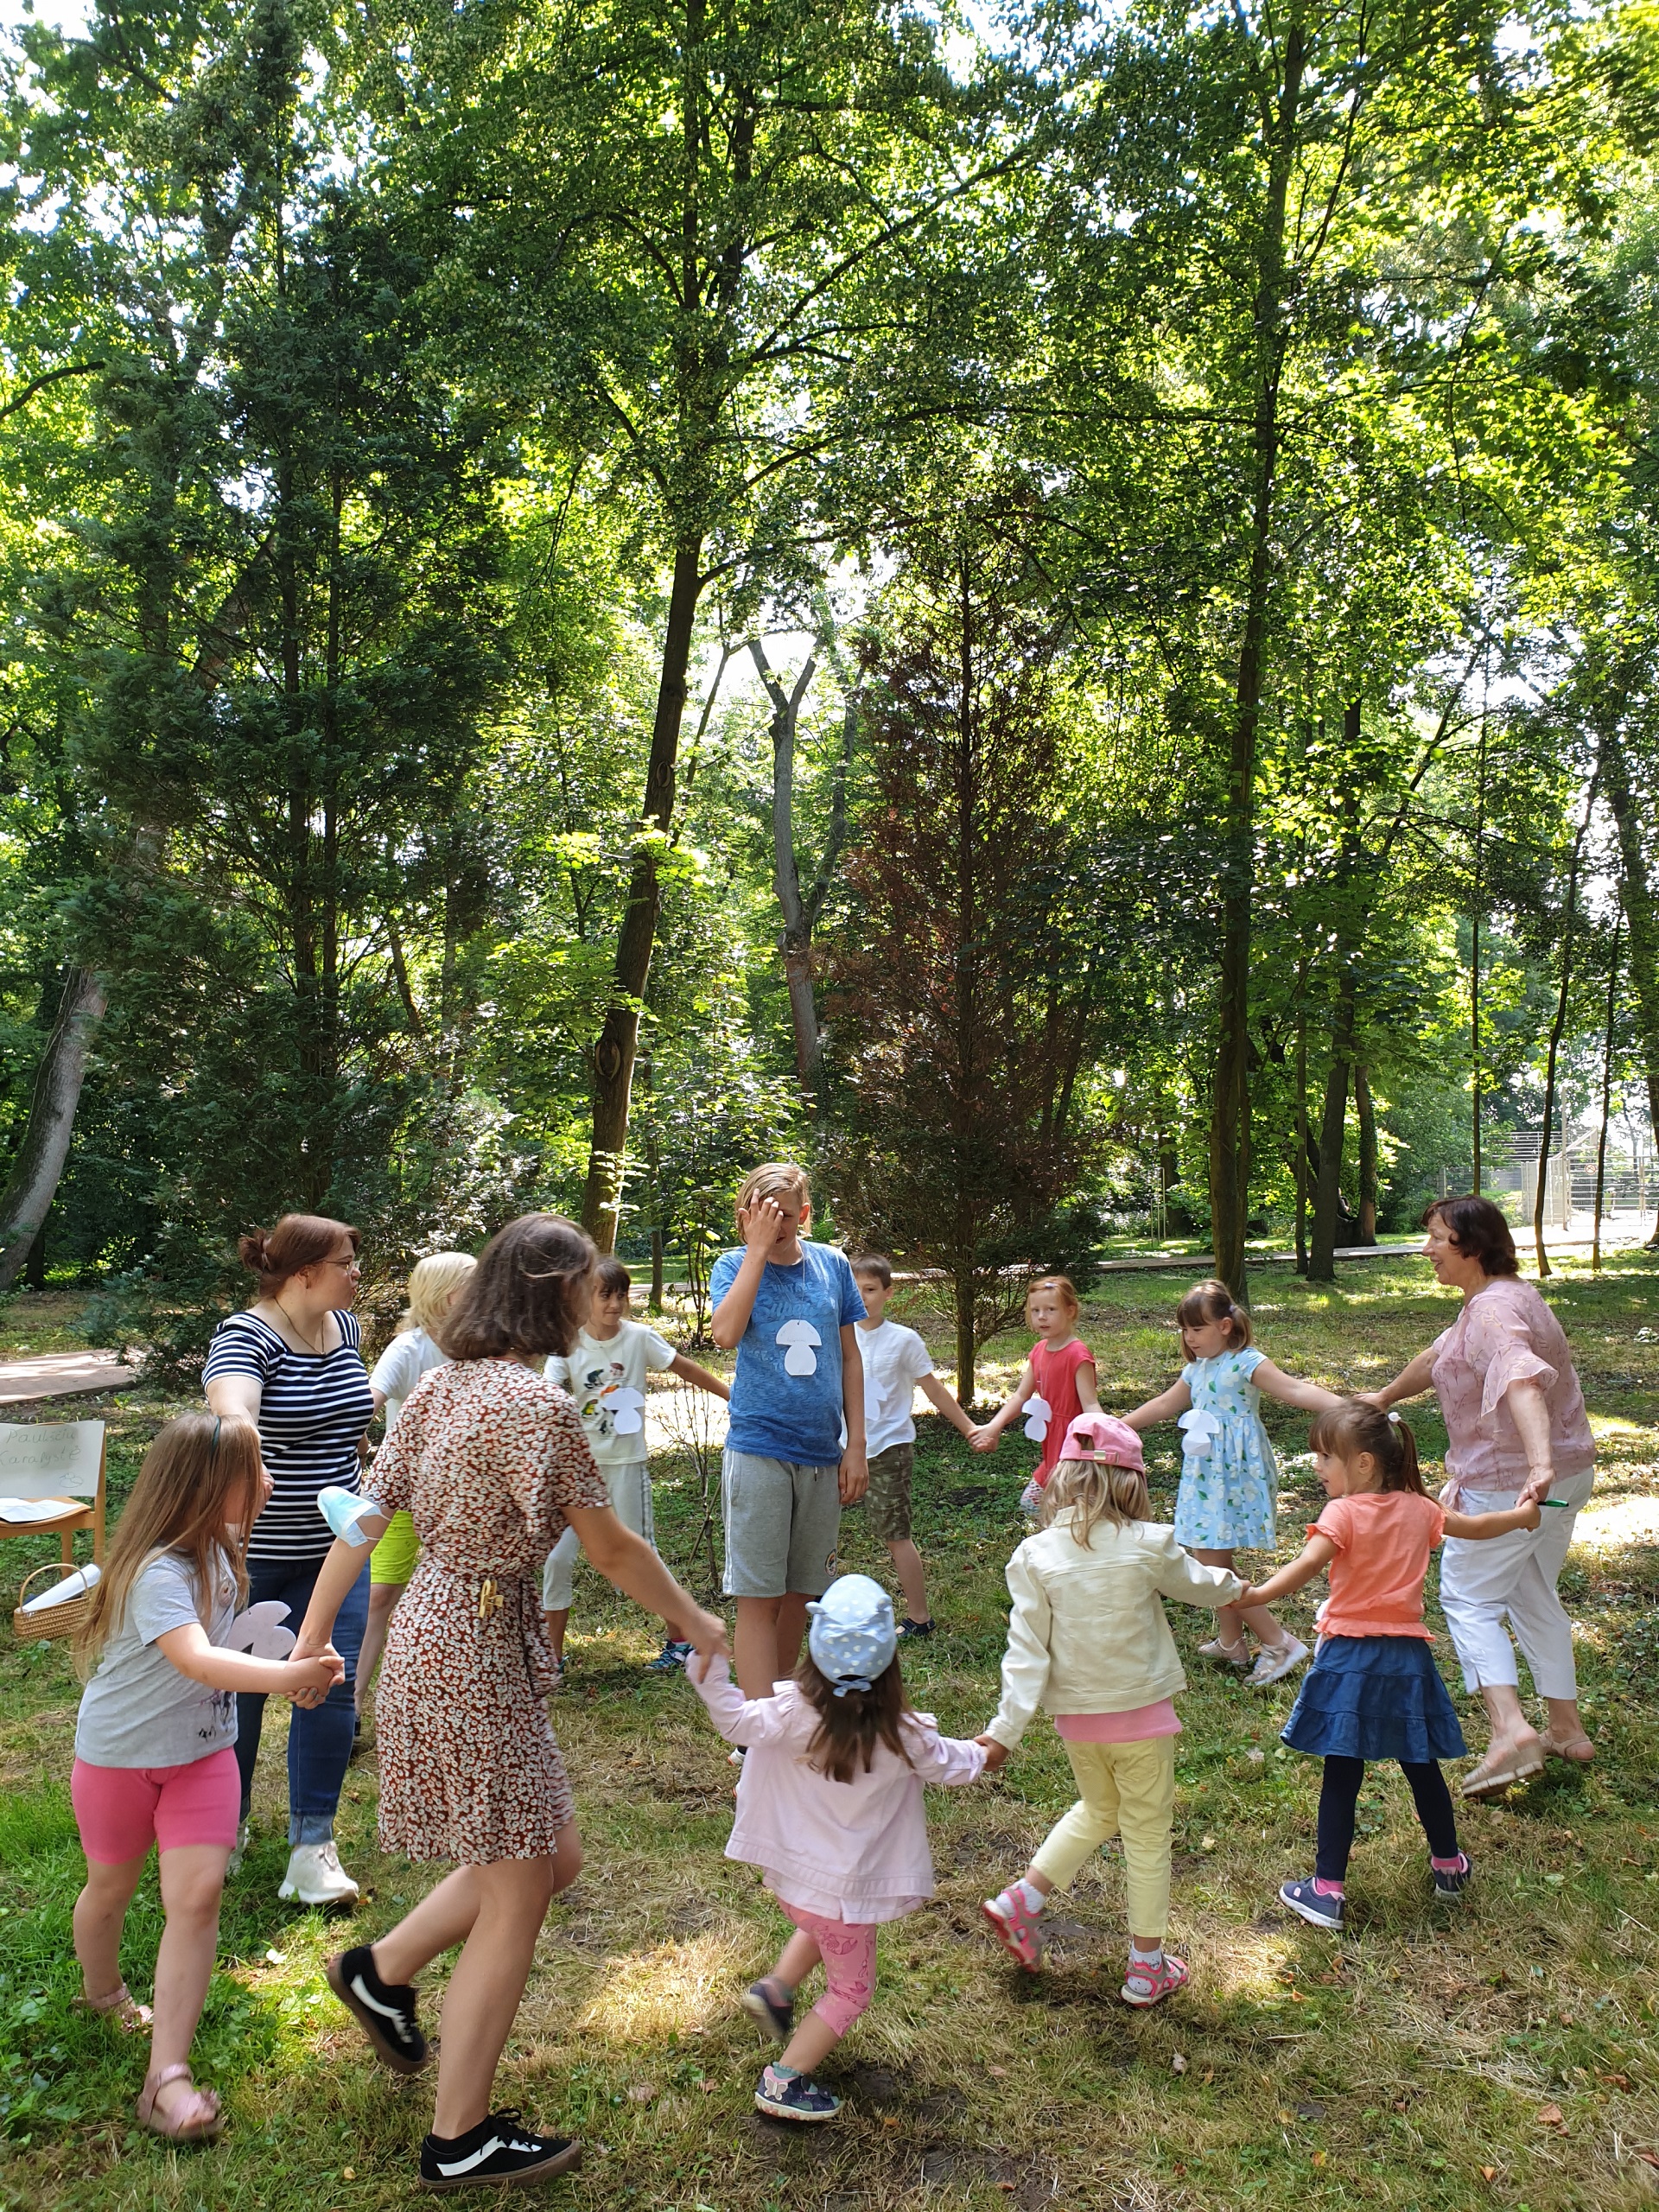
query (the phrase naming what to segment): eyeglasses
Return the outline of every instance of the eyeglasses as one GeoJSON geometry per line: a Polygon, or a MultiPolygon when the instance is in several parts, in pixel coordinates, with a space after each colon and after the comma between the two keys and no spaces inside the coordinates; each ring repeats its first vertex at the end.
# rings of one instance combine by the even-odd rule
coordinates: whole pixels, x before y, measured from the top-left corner
{"type": "Polygon", "coordinates": [[[315,1264],[343,1268],[348,1271],[358,1269],[359,1263],[358,1256],[353,1255],[342,1258],[330,1258],[315,1264]]]}

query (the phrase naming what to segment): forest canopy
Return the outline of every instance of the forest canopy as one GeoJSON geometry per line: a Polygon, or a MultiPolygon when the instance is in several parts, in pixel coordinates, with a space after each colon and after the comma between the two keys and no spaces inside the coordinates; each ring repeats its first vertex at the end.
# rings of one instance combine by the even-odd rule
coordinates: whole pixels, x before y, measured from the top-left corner
{"type": "Polygon", "coordinates": [[[1659,955],[1651,878],[1658,772],[1659,9],[1629,6],[1013,4],[995,16],[897,3],[496,0],[384,9],[103,1],[74,28],[26,18],[4,48],[0,391],[0,1286],[67,1268],[104,1286],[93,1316],[188,1357],[229,1296],[235,1232],[295,1206],[353,1220],[382,1276],[533,1206],[568,1210],[626,1256],[701,1285],[743,1170],[780,1151],[810,1160],[834,1227],[940,1276],[966,1371],[1026,1266],[1090,1266],[1112,1233],[1198,1236],[1240,1292],[1251,1239],[1294,1236],[1309,1268],[1611,1115],[1616,1169],[1645,1185],[1659,1087],[1659,955]]]}

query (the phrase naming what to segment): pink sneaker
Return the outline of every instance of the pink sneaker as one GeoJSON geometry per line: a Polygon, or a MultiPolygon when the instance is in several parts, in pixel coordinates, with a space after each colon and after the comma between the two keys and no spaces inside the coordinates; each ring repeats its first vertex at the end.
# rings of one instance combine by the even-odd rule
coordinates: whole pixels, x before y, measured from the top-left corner
{"type": "Polygon", "coordinates": [[[1186,1985],[1190,1976],[1185,1962],[1166,1951],[1159,1967],[1154,1970],[1133,1960],[1120,1993],[1124,2002],[1137,2008],[1150,2007],[1186,1985]]]}
{"type": "Polygon", "coordinates": [[[1026,1970],[1034,1973],[1041,1969],[1043,1957],[1043,1944],[1039,1916],[1030,1912],[1021,1902],[1005,1894],[982,1903],[982,1913],[1007,1951],[1026,1970]]]}

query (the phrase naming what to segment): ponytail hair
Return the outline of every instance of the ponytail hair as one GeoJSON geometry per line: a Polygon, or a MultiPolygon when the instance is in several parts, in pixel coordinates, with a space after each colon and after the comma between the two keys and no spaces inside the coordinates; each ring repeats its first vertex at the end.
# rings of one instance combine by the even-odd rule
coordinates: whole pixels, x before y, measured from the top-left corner
{"type": "Polygon", "coordinates": [[[1197,1285],[1184,1296],[1178,1306],[1176,1318],[1188,1357],[1193,1357],[1186,1335],[1191,1329],[1211,1322],[1227,1325],[1233,1350],[1249,1346],[1253,1339],[1253,1329],[1248,1311],[1236,1304],[1226,1283],[1211,1278],[1197,1285]]]}
{"type": "Polygon", "coordinates": [[[360,1248],[360,1233],[356,1228],[334,1218],[290,1212],[282,1217],[271,1230],[257,1230],[238,1238],[238,1253],[244,1265],[258,1276],[261,1298],[272,1298],[292,1276],[333,1257],[341,1239],[348,1241],[354,1256],[360,1248]]]}
{"type": "Polygon", "coordinates": [[[1381,1491],[1427,1496],[1421,1471],[1414,1433],[1397,1414],[1351,1397],[1316,1415],[1308,1438],[1312,1449],[1352,1465],[1363,1453],[1372,1455],[1381,1471],[1381,1491]]]}

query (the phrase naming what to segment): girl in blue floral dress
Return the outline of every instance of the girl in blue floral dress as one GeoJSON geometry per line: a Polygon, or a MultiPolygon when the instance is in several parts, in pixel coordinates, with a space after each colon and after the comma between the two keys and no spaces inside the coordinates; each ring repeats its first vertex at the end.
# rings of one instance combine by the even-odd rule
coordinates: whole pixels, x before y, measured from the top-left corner
{"type": "MultiPolygon", "coordinates": [[[[1174,1419],[1184,1431],[1183,1463],[1174,1524],[1176,1539],[1201,1562],[1232,1569],[1236,1548],[1276,1550],[1277,1462],[1258,1412],[1262,1390],[1278,1401],[1316,1414],[1342,1402],[1337,1394],[1287,1376],[1253,1346],[1250,1319],[1223,1283],[1211,1279],[1195,1287],[1180,1300],[1176,1315],[1188,1362],[1176,1384],[1123,1417],[1137,1431],[1174,1419]]],[[[1241,1669],[1251,1663],[1245,1624],[1255,1631],[1261,1645],[1249,1681],[1267,1685],[1285,1677],[1307,1657],[1307,1648],[1281,1624],[1267,1606],[1218,1608],[1216,1637],[1198,1648],[1204,1656],[1241,1669]]]]}

